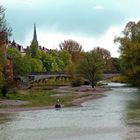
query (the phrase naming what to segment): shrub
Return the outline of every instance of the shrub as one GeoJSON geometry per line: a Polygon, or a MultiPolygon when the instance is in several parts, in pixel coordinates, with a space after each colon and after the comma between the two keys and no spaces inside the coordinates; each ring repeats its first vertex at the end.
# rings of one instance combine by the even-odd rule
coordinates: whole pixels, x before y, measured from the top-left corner
{"type": "Polygon", "coordinates": [[[80,77],[74,77],[71,81],[71,86],[73,86],[74,87],[83,85],[83,83],[84,83],[82,78],[80,77]]]}

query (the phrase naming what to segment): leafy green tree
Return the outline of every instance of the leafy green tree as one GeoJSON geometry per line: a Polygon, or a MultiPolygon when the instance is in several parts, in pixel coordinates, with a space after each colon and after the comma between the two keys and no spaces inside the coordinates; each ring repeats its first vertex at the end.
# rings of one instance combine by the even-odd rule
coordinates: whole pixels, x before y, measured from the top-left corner
{"type": "Polygon", "coordinates": [[[51,52],[51,55],[54,57],[58,67],[58,71],[64,72],[66,68],[71,62],[71,55],[68,51],[62,50],[59,51],[51,52]]]}
{"type": "Polygon", "coordinates": [[[61,58],[60,57],[59,58],[57,54],[56,56],[54,56],[56,63],[58,68],[57,71],[64,71],[65,67],[65,65],[61,58]]]}
{"type": "Polygon", "coordinates": [[[120,48],[119,48],[121,56],[120,57],[122,61],[123,70],[123,74],[127,77],[127,82],[131,84],[136,86],[140,86],[140,21],[136,23],[134,22],[130,22],[126,25],[124,30],[123,31],[123,37],[119,37],[115,38],[115,42],[118,42],[120,44],[120,48]]]}
{"type": "Polygon", "coordinates": [[[94,51],[86,52],[78,68],[78,73],[82,74],[85,78],[89,80],[92,86],[92,88],[94,88],[99,80],[102,78],[103,74],[104,67],[105,63],[103,58],[102,58],[100,54],[93,50],[94,51]]]}
{"type": "Polygon", "coordinates": [[[31,63],[31,59],[27,59],[26,57],[22,57],[21,59],[22,63],[21,62],[20,70],[19,74],[22,75],[27,75],[31,73],[32,72],[31,63]]]}
{"type": "Polygon", "coordinates": [[[15,77],[19,76],[28,75],[30,72],[31,74],[31,67],[30,58],[27,59],[27,57],[23,57],[20,52],[19,52],[17,48],[15,48],[9,47],[7,51],[8,55],[10,55],[12,57],[13,63],[13,72],[15,77]]]}
{"type": "Polygon", "coordinates": [[[31,68],[31,72],[42,72],[43,70],[43,65],[41,60],[33,58],[30,58],[29,60],[31,68]]]}
{"type": "Polygon", "coordinates": [[[53,67],[54,70],[52,71],[63,71],[65,66],[62,58],[60,57],[59,52],[58,50],[53,50],[55,51],[49,51],[48,54],[52,56],[55,61],[55,64],[53,61],[53,65],[54,69],[53,67]]]}
{"type": "Polygon", "coordinates": [[[58,57],[57,57],[59,60],[60,58],[63,63],[64,64],[60,66],[62,71],[65,71],[68,65],[72,63],[71,59],[71,55],[68,51],[62,50],[58,52],[58,57]]]}
{"type": "Polygon", "coordinates": [[[45,71],[49,72],[58,71],[58,69],[59,69],[56,61],[52,54],[42,52],[41,59],[42,62],[45,69],[45,71]]]}
{"type": "Polygon", "coordinates": [[[8,48],[8,51],[7,51],[10,56],[12,57],[13,61],[13,69],[15,78],[17,76],[21,76],[30,74],[32,72],[39,72],[43,71],[43,65],[40,59],[33,58],[29,55],[23,56],[25,57],[21,56],[21,55],[19,51],[15,48],[8,48]]]}
{"type": "Polygon", "coordinates": [[[8,56],[9,54],[12,58],[13,60],[13,70],[14,76],[17,76],[22,74],[22,65],[23,67],[22,57],[19,51],[15,48],[11,48],[10,46],[7,50],[8,56]]]}
{"type": "Polygon", "coordinates": [[[29,57],[27,60],[27,57],[23,57],[20,52],[19,52],[17,48],[9,47],[7,51],[8,55],[10,55],[12,57],[13,61],[13,72],[15,77],[19,76],[28,75],[30,72],[31,74],[31,65],[29,57]]]}
{"type": "Polygon", "coordinates": [[[121,72],[122,68],[122,66],[121,59],[119,58],[114,58],[113,56],[112,60],[113,66],[112,71],[121,72]]]}
{"type": "Polygon", "coordinates": [[[56,51],[41,52],[40,53],[40,59],[42,62],[43,66],[45,70],[45,71],[50,72],[54,72],[55,70],[55,72],[59,71],[60,72],[65,71],[66,68],[69,63],[71,63],[71,55],[66,51],[60,51],[54,50],[56,51]]]}

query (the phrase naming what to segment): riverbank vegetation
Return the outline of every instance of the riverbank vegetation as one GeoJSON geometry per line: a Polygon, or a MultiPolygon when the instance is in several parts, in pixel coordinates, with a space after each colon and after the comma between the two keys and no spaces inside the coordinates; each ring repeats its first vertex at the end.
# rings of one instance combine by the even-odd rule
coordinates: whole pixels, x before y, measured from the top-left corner
{"type": "Polygon", "coordinates": [[[140,21],[136,22],[138,23],[134,22],[128,22],[123,31],[123,37],[119,37],[115,38],[115,42],[118,42],[120,45],[120,49],[119,47],[120,52],[121,56],[120,54],[121,62],[123,67],[122,68],[123,75],[125,76],[126,80],[126,82],[130,83],[131,85],[138,86],[139,88],[140,84],[140,21]]]}
{"type": "Polygon", "coordinates": [[[117,76],[115,76],[106,80],[107,82],[111,82],[122,83],[127,83],[127,80],[125,76],[121,75],[117,76]]]}

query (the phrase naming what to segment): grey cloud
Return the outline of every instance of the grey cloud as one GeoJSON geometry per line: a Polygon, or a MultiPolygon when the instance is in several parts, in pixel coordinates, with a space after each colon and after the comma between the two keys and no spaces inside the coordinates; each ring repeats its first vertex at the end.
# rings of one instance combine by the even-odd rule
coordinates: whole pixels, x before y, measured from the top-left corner
{"type": "MultiPolygon", "coordinates": [[[[34,23],[37,23],[37,26],[41,26],[44,25],[49,28],[53,27],[54,25],[57,26],[57,30],[61,32],[67,32],[80,33],[85,34],[91,36],[99,36],[106,32],[110,26],[119,25],[124,22],[127,18],[134,15],[135,11],[131,8],[130,10],[131,4],[127,3],[127,0],[122,2],[122,0],[117,0],[119,1],[113,0],[108,2],[101,0],[76,0],[78,1],[73,0],[69,1],[65,0],[62,0],[62,4],[61,1],[53,0],[52,4],[50,0],[48,4],[47,2],[42,5],[41,4],[37,7],[24,7],[14,8],[10,7],[9,10],[7,7],[7,17],[8,21],[13,28],[13,35],[19,40],[23,39],[27,31],[31,30],[31,27],[32,29],[34,23]],[[100,5],[106,8],[103,9],[105,10],[94,10],[93,7],[97,5],[100,5]]],[[[135,2],[134,6],[137,10],[139,7],[135,2]]]]}

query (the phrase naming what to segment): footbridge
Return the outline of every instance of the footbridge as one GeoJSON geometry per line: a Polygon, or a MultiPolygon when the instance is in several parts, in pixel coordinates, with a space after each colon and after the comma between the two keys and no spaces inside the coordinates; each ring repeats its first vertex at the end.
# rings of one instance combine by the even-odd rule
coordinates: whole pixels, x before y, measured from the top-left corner
{"type": "Polygon", "coordinates": [[[103,77],[104,81],[106,79],[109,79],[120,75],[120,73],[105,73],[103,77]]]}
{"type": "MultiPolygon", "coordinates": [[[[57,78],[70,78],[71,76],[65,73],[57,72],[59,73],[52,73],[42,72],[40,73],[33,73],[29,75],[29,79],[30,81],[34,81],[42,79],[46,79],[57,78]]],[[[107,79],[117,76],[121,75],[119,74],[121,73],[106,73],[108,74],[104,74],[104,79],[103,77],[104,80],[107,79]]]]}
{"type": "Polygon", "coordinates": [[[49,73],[44,72],[40,73],[34,73],[29,75],[29,80],[31,81],[35,80],[36,82],[36,80],[45,79],[58,78],[63,78],[61,77],[65,78],[69,78],[71,77],[67,74],[63,73],[49,73]]]}

